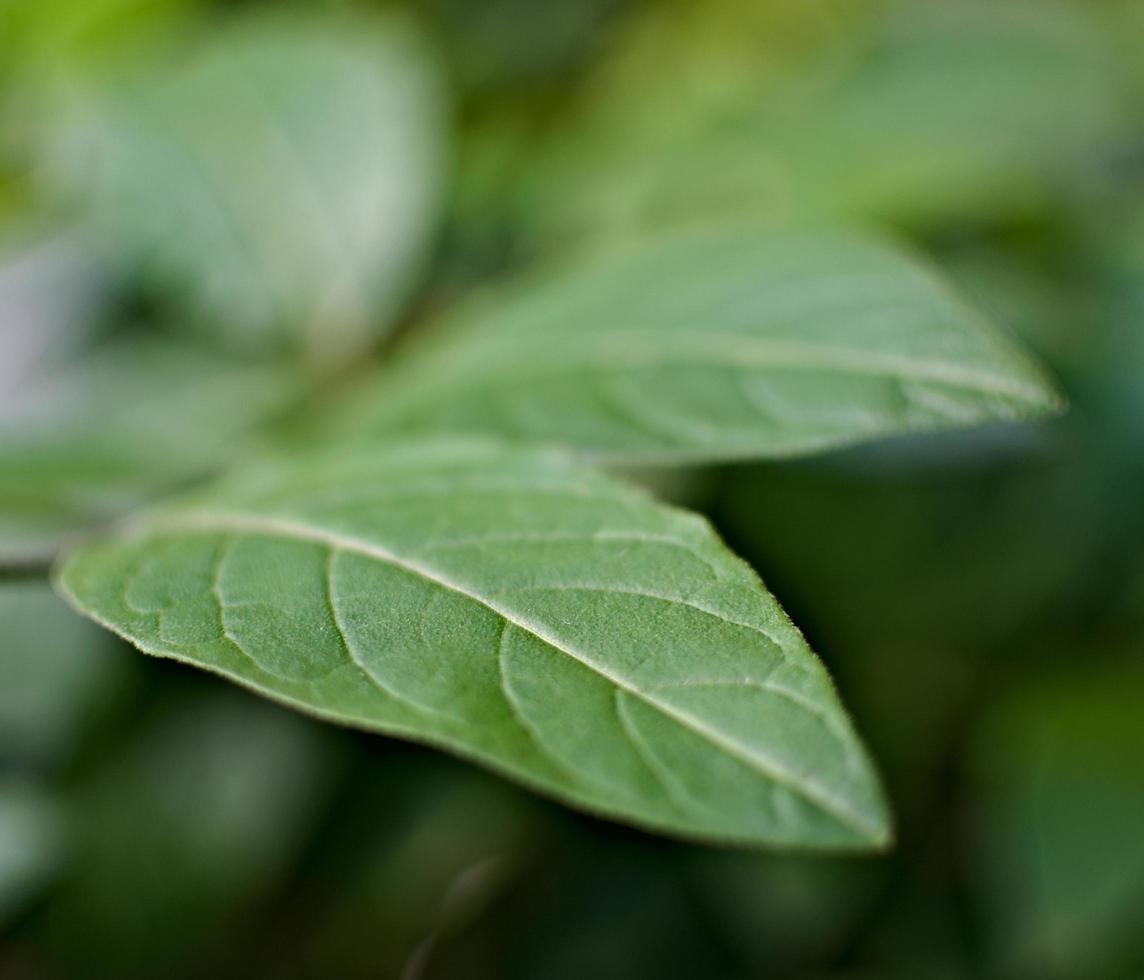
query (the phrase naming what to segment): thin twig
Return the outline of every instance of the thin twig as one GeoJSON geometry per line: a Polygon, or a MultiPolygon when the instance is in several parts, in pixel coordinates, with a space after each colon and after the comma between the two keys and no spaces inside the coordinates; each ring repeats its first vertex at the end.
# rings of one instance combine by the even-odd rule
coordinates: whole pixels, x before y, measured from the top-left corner
{"type": "Polygon", "coordinates": [[[0,585],[14,582],[46,580],[56,556],[55,552],[42,551],[10,554],[0,554],[0,585]]]}

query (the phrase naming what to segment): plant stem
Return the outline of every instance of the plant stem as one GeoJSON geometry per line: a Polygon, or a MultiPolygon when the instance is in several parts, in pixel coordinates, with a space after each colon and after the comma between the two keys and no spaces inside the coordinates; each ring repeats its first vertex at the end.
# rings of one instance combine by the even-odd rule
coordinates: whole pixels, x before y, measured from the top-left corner
{"type": "Polygon", "coordinates": [[[0,555],[0,585],[16,582],[43,580],[48,578],[55,556],[54,552],[31,552],[23,554],[0,555]]]}

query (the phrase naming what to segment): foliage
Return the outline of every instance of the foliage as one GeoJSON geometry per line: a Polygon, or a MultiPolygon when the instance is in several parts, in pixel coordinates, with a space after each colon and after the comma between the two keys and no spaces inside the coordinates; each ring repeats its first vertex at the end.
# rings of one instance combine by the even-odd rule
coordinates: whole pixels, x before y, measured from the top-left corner
{"type": "Polygon", "coordinates": [[[5,975],[560,976],[1131,976],[1144,962],[1132,918],[1144,892],[1144,860],[1135,831],[1144,685],[1134,662],[1144,630],[1140,511],[1144,186],[1139,169],[1144,21],[1136,3],[680,2],[460,4],[450,0],[272,5],[201,0],[0,0],[0,736],[0,969],[5,975]],[[279,704],[133,653],[130,647],[216,673],[279,704]],[[25,574],[52,563],[55,588],[81,617],[25,574]],[[401,740],[443,748],[510,781],[401,740]]]}

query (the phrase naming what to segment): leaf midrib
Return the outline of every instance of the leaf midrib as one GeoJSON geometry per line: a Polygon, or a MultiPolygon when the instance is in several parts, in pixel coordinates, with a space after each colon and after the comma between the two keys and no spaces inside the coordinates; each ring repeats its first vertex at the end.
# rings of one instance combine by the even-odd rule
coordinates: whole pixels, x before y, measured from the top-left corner
{"type": "MultiPolygon", "coordinates": [[[[780,368],[803,371],[823,371],[868,376],[882,376],[943,384],[961,389],[1014,398],[1032,404],[1055,403],[1051,390],[1009,375],[973,369],[945,360],[877,352],[836,345],[708,333],[700,337],[671,337],[670,356],[663,354],[665,335],[648,332],[613,333],[587,350],[560,350],[549,345],[536,359],[523,360],[519,352],[507,361],[481,366],[474,372],[470,366],[455,370],[449,381],[463,390],[481,390],[523,377],[518,369],[526,367],[529,381],[543,373],[559,375],[581,370],[609,371],[682,366],[726,367],[762,370],[780,368]]],[[[400,403],[421,401],[425,396],[411,396],[400,403]]],[[[1004,350],[1004,356],[1020,358],[1016,351],[1004,350]]],[[[1022,362],[1021,367],[1034,370],[1022,362]]]]}
{"type": "Polygon", "coordinates": [[[554,649],[571,658],[618,688],[645,703],[773,782],[799,795],[865,840],[881,841],[883,834],[846,803],[822,787],[801,780],[779,763],[751,752],[690,713],[654,698],[585,654],[566,645],[548,632],[545,627],[522,617],[429,566],[403,557],[381,544],[306,523],[292,518],[205,512],[193,512],[146,523],[136,528],[136,533],[239,533],[277,537],[319,544],[386,563],[470,599],[554,649]]]}

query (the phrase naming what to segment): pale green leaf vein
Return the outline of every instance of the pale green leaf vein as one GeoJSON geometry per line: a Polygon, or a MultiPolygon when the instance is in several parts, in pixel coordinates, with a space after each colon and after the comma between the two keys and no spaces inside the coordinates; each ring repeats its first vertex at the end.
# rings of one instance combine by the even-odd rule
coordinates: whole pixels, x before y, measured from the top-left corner
{"type": "Polygon", "coordinates": [[[325,586],[324,595],[339,642],[350,663],[356,667],[371,686],[387,697],[412,709],[418,713],[434,715],[452,720],[452,716],[415,702],[397,692],[381,682],[367,667],[363,660],[359,657],[347,633],[335,598],[334,579],[334,564],[340,549],[332,544],[328,548],[324,574],[325,586]]]}
{"type": "Polygon", "coordinates": [[[669,769],[663,765],[636,727],[630,717],[624,701],[625,693],[618,687],[612,690],[614,709],[620,729],[632,746],[637,756],[663,790],[669,800],[684,813],[697,813],[710,815],[710,808],[701,800],[695,797],[669,769]]]}
{"type": "Polygon", "coordinates": [[[209,533],[232,532],[317,542],[392,565],[470,599],[587,667],[619,688],[646,703],[693,733],[772,781],[783,785],[832,815],[839,822],[865,837],[876,837],[879,831],[846,801],[826,788],[790,770],[779,761],[747,748],[694,714],[655,698],[582,651],[573,648],[553,635],[545,626],[531,621],[460,583],[451,580],[431,567],[403,558],[380,544],[287,518],[200,512],[167,518],[162,525],[150,529],[161,533],[168,530],[209,533]]]}

